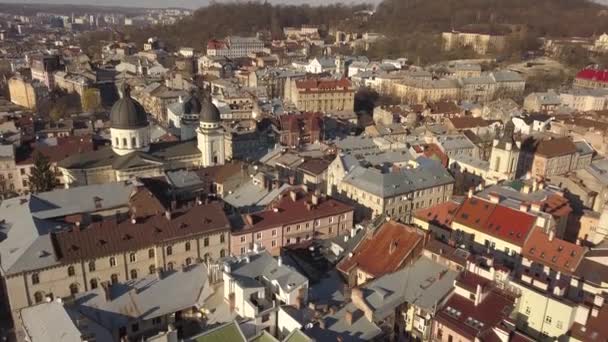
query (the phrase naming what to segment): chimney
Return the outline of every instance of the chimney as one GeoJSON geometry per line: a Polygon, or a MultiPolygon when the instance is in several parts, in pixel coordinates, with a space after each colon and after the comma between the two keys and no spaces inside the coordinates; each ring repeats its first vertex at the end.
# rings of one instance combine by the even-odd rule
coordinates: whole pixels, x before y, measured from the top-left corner
{"type": "Polygon", "coordinates": [[[349,310],[347,310],[345,316],[346,323],[348,326],[352,326],[353,322],[353,311],[349,310]]]}
{"type": "Polygon", "coordinates": [[[290,197],[293,202],[296,202],[297,198],[297,194],[296,191],[292,190],[289,193],[290,197]]]}
{"type": "Polygon", "coordinates": [[[527,171],[525,177],[526,180],[529,180],[531,177],[531,171],[527,171]]]}
{"type": "Polygon", "coordinates": [[[477,284],[475,298],[475,306],[476,306],[481,303],[482,298],[481,297],[482,293],[482,289],[481,285],[477,284]]]}
{"type": "Polygon", "coordinates": [[[472,198],[473,196],[473,188],[469,188],[467,196],[468,198],[472,198]]]}
{"type": "Polygon", "coordinates": [[[531,208],[530,206],[531,211],[536,212],[540,212],[541,210],[541,203],[537,201],[531,203],[531,208]]]}
{"type": "Polygon", "coordinates": [[[520,208],[519,206],[520,211],[524,212],[528,212],[528,204],[524,202],[523,202],[521,203],[520,204],[520,208]]]}
{"type": "Polygon", "coordinates": [[[553,229],[551,229],[549,230],[548,239],[549,241],[553,241],[555,233],[553,229]]]}
{"type": "Polygon", "coordinates": [[[491,203],[499,203],[500,201],[500,196],[499,194],[495,192],[491,192],[489,195],[489,196],[491,203]]]}
{"type": "Polygon", "coordinates": [[[166,219],[170,221],[172,218],[172,216],[171,211],[167,210],[166,212],[165,210],[165,217],[168,218],[166,219]]]}
{"type": "Polygon", "coordinates": [[[317,194],[313,194],[312,197],[312,203],[315,207],[316,206],[319,204],[319,196],[317,194]]]}
{"type": "Polygon", "coordinates": [[[110,288],[110,283],[106,281],[101,283],[101,286],[104,292],[104,299],[108,302],[110,302],[112,300],[110,288]]]}
{"type": "Polygon", "coordinates": [[[391,241],[389,248],[389,255],[394,253],[394,252],[396,249],[398,244],[397,241],[391,241]]]}

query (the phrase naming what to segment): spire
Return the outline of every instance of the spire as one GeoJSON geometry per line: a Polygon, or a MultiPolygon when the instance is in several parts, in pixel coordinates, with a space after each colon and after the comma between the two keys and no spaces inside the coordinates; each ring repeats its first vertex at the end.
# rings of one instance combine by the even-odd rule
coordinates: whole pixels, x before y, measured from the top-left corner
{"type": "Polygon", "coordinates": [[[126,81],[126,80],[122,83],[121,87],[122,97],[125,98],[130,97],[131,89],[129,85],[126,81]]]}

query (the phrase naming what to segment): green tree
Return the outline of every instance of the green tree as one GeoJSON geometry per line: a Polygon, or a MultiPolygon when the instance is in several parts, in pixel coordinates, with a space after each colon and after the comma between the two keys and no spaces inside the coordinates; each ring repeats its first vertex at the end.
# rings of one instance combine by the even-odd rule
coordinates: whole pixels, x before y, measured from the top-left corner
{"type": "Polygon", "coordinates": [[[45,156],[38,152],[34,157],[34,165],[32,169],[31,175],[29,179],[30,181],[30,188],[32,192],[36,193],[49,191],[55,188],[57,184],[56,175],[51,166],[49,159],[45,156]]]}
{"type": "Polygon", "coordinates": [[[82,97],[82,109],[86,112],[93,113],[99,111],[101,108],[101,100],[99,90],[95,88],[89,88],[83,92],[82,97]]]}

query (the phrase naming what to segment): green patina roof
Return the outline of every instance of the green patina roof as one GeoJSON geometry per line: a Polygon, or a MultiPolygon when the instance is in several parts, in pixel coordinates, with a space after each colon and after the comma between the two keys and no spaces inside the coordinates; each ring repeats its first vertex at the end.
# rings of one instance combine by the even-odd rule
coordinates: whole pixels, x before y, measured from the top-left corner
{"type": "Polygon", "coordinates": [[[262,333],[249,341],[250,342],[278,342],[278,340],[266,331],[263,331],[262,333]]]}
{"type": "Polygon", "coordinates": [[[294,329],[290,334],[290,335],[285,338],[284,342],[311,342],[312,340],[300,330],[298,329],[294,329]]]}
{"type": "Polygon", "coordinates": [[[227,342],[247,342],[239,326],[234,322],[232,322],[219,327],[208,331],[196,337],[191,340],[193,342],[214,342],[218,341],[227,342]]]}

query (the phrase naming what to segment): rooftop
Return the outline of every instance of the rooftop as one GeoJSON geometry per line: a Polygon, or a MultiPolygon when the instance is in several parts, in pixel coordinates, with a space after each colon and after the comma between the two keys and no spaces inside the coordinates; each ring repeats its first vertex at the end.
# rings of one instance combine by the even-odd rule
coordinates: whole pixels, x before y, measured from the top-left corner
{"type": "Polygon", "coordinates": [[[417,232],[416,228],[399,223],[395,221],[389,221],[384,223],[378,228],[374,232],[370,232],[353,251],[351,256],[345,257],[336,267],[342,272],[347,273],[356,268],[376,278],[388,273],[394,272],[403,266],[403,262],[407,259],[422,242],[423,238],[422,233],[417,232]]]}
{"type": "Polygon", "coordinates": [[[535,262],[545,265],[556,271],[568,274],[573,274],[582,260],[587,250],[583,247],[549,235],[537,227],[530,234],[523,247],[522,253],[524,257],[535,262]]]}

